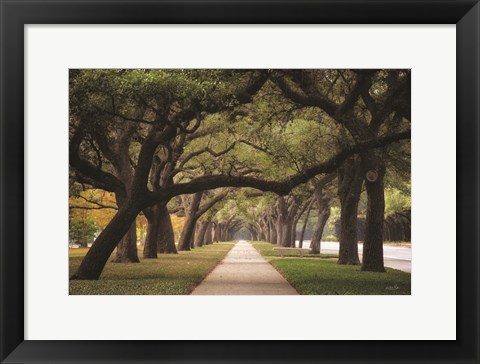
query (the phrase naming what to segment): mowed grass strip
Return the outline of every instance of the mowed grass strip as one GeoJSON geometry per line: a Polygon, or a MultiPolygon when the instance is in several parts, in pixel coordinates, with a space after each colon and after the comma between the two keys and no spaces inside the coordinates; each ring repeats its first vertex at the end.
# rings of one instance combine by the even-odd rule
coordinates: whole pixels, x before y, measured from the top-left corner
{"type": "MultiPolygon", "coordinates": [[[[273,248],[278,248],[278,246],[273,244],[264,242],[256,241],[251,241],[252,245],[265,257],[281,257],[280,251],[273,248]]],[[[310,254],[304,253],[302,256],[312,258],[338,258],[338,254],[310,254]]],[[[284,257],[300,257],[300,252],[292,250],[284,250],[284,257]]]]}
{"type": "Polygon", "coordinates": [[[387,273],[362,272],[359,266],[336,265],[336,258],[326,256],[318,258],[312,258],[308,256],[304,258],[289,257],[281,259],[274,249],[275,245],[267,243],[253,242],[254,245],[300,294],[309,295],[411,295],[411,274],[387,267],[387,273]]]}
{"type": "MultiPolygon", "coordinates": [[[[176,254],[159,254],[159,259],[141,259],[140,263],[108,263],[98,281],[87,281],[75,280],[69,282],[69,294],[74,295],[188,295],[225,256],[233,246],[235,242],[223,242],[201,247],[197,247],[190,251],[183,251],[176,254]]],[[[89,249],[69,249],[69,269],[71,275],[75,272],[88,250],[89,249]]],[[[142,256],[141,249],[138,256],[142,256]]]]}

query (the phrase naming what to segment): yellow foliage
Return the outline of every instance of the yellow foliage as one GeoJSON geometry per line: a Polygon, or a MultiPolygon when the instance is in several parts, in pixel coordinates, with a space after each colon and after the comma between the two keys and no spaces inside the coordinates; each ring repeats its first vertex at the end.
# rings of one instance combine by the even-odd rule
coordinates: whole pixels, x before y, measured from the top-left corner
{"type": "Polygon", "coordinates": [[[178,217],[175,215],[172,214],[170,215],[174,232],[175,237],[175,241],[178,241],[180,238],[181,232],[183,228],[185,221],[185,217],[178,217]]]}
{"type": "Polygon", "coordinates": [[[87,215],[92,218],[102,231],[115,215],[117,206],[114,194],[100,190],[94,189],[88,189],[90,190],[81,191],[78,197],[70,197],[69,201],[70,211],[70,219],[75,219],[78,217],[87,215]],[[103,206],[114,207],[112,208],[100,208],[103,206]]]}
{"type": "MultiPolygon", "coordinates": [[[[80,192],[80,197],[69,197],[70,215],[70,220],[78,220],[93,219],[100,230],[103,230],[112,219],[116,212],[117,204],[113,193],[95,189],[90,189],[80,192]],[[104,206],[109,208],[102,208],[104,206]]],[[[142,244],[145,240],[147,228],[147,221],[144,215],[139,215],[136,220],[137,228],[137,238],[142,244]]],[[[178,217],[172,214],[171,219],[176,241],[178,241],[185,222],[185,217],[178,217]]]]}

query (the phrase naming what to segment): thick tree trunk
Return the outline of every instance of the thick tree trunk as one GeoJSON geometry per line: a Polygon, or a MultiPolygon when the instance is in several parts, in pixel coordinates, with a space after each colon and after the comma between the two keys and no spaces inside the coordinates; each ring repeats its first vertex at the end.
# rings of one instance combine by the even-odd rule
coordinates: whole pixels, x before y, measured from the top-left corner
{"type": "Polygon", "coordinates": [[[178,246],[178,251],[190,250],[190,245],[192,237],[194,234],[195,224],[195,220],[194,218],[189,216],[185,222],[181,235],[178,246]]]}
{"type": "Polygon", "coordinates": [[[228,223],[224,223],[226,224],[220,224],[220,241],[224,242],[227,241],[228,241],[228,223]]]}
{"type": "Polygon", "coordinates": [[[265,241],[265,237],[262,229],[260,225],[257,225],[256,229],[256,233],[259,241],[265,241]]]}
{"type": "Polygon", "coordinates": [[[138,257],[137,248],[136,223],[134,222],[131,226],[126,235],[125,235],[117,246],[115,258],[110,261],[113,263],[138,263],[140,262],[138,257]]]}
{"type": "Polygon", "coordinates": [[[286,247],[290,246],[290,235],[288,229],[288,209],[284,197],[280,197],[277,199],[278,205],[278,215],[276,227],[277,231],[277,244],[282,247],[286,247]]]}
{"type": "Polygon", "coordinates": [[[192,195],[192,199],[185,223],[182,231],[178,246],[178,251],[190,250],[192,241],[194,237],[196,221],[197,220],[196,215],[204,192],[198,192],[192,195]]]}
{"type": "Polygon", "coordinates": [[[279,246],[283,246],[282,235],[282,225],[278,217],[277,220],[275,223],[276,236],[277,238],[276,244],[279,246]]]}
{"type": "Polygon", "coordinates": [[[321,250],[321,240],[325,226],[327,221],[330,216],[330,211],[331,197],[329,193],[324,191],[320,188],[315,190],[315,198],[317,202],[318,210],[318,215],[316,225],[312,237],[310,247],[311,249],[310,254],[320,254],[321,250]]]}
{"type": "Polygon", "coordinates": [[[288,218],[282,223],[281,228],[282,234],[282,239],[281,246],[286,247],[291,247],[292,229],[292,224],[289,220],[288,218]]]}
{"type": "Polygon", "coordinates": [[[158,204],[144,210],[145,217],[147,218],[147,234],[144,245],[143,256],[146,259],[152,259],[157,258],[157,253],[175,254],[178,251],[176,251],[173,228],[168,210],[165,203],[158,204]]]}
{"type": "Polygon", "coordinates": [[[309,205],[305,219],[302,227],[301,234],[299,240],[299,248],[303,248],[303,244],[305,233],[306,228],[310,214],[312,208],[314,203],[314,200],[312,200],[312,201],[309,205]]]}
{"type": "Polygon", "coordinates": [[[158,206],[157,205],[144,209],[144,214],[147,220],[147,232],[144,245],[143,256],[144,259],[157,259],[157,238],[159,234],[159,224],[158,220],[159,216],[158,211],[158,206]]]}
{"type": "MultiPolygon", "coordinates": [[[[295,215],[293,219],[292,240],[293,247],[295,247],[296,243],[297,228],[298,224],[298,223],[305,212],[309,209],[312,204],[311,200],[309,199],[303,203],[301,209],[299,213],[295,213],[295,215]]],[[[297,204],[297,206],[293,212],[297,212],[300,205],[297,204]]],[[[303,244],[303,237],[302,239],[302,246],[303,244]]],[[[308,220],[308,215],[307,218],[308,220]]]]}
{"type": "Polygon", "coordinates": [[[135,219],[142,209],[139,206],[125,205],[116,214],[110,222],[97,238],[81,263],[76,273],[70,279],[91,280],[95,280],[99,278],[105,265],[118,243],[128,231],[135,219]]]}
{"type": "Polygon", "coordinates": [[[339,186],[338,191],[341,207],[341,217],[339,243],[340,243],[338,264],[349,265],[356,265],[360,264],[358,254],[357,221],[358,206],[363,182],[363,176],[361,163],[359,155],[354,157],[344,162],[343,169],[339,176],[339,186]]]}
{"type": "Polygon", "coordinates": [[[220,233],[219,224],[218,222],[216,223],[214,223],[213,232],[213,242],[219,242],[220,236],[219,237],[220,233]]]}
{"type": "Polygon", "coordinates": [[[166,204],[162,204],[159,209],[159,227],[158,234],[157,247],[158,253],[163,254],[176,254],[177,250],[175,244],[175,237],[172,223],[169,211],[166,204]]]}
{"type": "Polygon", "coordinates": [[[206,222],[207,227],[204,236],[204,244],[206,245],[210,245],[213,243],[212,234],[212,230],[213,224],[211,221],[207,221],[209,222],[206,222]]]}
{"type": "Polygon", "coordinates": [[[193,232],[190,238],[190,249],[194,249],[195,247],[195,241],[198,230],[197,225],[197,223],[195,219],[195,224],[193,230],[193,232]]]}
{"type": "Polygon", "coordinates": [[[270,233],[270,226],[268,217],[264,217],[262,220],[263,224],[263,229],[265,237],[265,241],[268,242],[272,241],[271,240],[270,233]]]}
{"type": "Polygon", "coordinates": [[[137,246],[137,228],[134,222],[127,233],[117,245],[117,250],[115,254],[115,258],[110,261],[113,263],[140,263],[140,260],[138,259],[137,246]]]}
{"type": "Polygon", "coordinates": [[[296,245],[296,231],[297,221],[295,220],[291,222],[290,237],[290,245],[291,247],[295,247],[296,245]]]}
{"type": "Polygon", "coordinates": [[[218,242],[220,242],[222,241],[222,237],[223,223],[219,223],[221,222],[217,223],[216,230],[216,237],[218,242]]]}
{"type": "MultiPolygon", "coordinates": [[[[136,224],[136,219],[134,219],[128,231],[118,244],[117,247],[115,257],[110,261],[113,263],[140,263],[138,256],[137,249],[136,224]]],[[[120,208],[125,202],[125,197],[120,197],[118,193],[116,196],[117,204],[120,208]]]]}
{"type": "Polygon", "coordinates": [[[197,224],[198,226],[198,233],[196,234],[195,245],[197,247],[201,247],[206,244],[205,241],[206,241],[205,236],[210,223],[207,222],[201,222],[197,224]]]}
{"type": "Polygon", "coordinates": [[[277,231],[274,223],[272,219],[271,218],[269,222],[270,236],[270,243],[273,244],[277,244],[277,231]]]}
{"type": "Polygon", "coordinates": [[[377,166],[376,170],[378,174],[377,179],[373,182],[365,181],[367,194],[368,198],[367,207],[365,238],[363,248],[362,271],[385,272],[383,254],[383,235],[384,213],[385,206],[384,195],[384,186],[383,179],[385,171],[385,166],[377,166]]]}

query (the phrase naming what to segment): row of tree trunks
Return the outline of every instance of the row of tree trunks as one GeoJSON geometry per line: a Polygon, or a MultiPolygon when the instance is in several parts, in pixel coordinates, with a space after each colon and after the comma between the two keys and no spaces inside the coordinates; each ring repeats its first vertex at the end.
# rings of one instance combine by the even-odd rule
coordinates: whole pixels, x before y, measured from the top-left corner
{"type": "MultiPolygon", "coordinates": [[[[189,242],[190,242],[190,249],[193,249],[195,247],[199,247],[212,244],[215,242],[229,241],[233,240],[234,235],[238,229],[237,224],[231,224],[230,222],[224,223],[214,223],[211,221],[197,221],[193,227],[189,242]]],[[[185,225],[183,230],[185,231],[185,225]]],[[[187,233],[185,232],[185,237],[187,233]]]]}
{"type": "Polygon", "coordinates": [[[257,230],[256,226],[253,225],[255,224],[249,223],[246,225],[246,229],[249,231],[250,235],[250,240],[257,241],[258,239],[257,230]]]}
{"type": "MultiPolygon", "coordinates": [[[[307,210],[309,215],[313,202],[311,198],[306,199],[303,203],[299,203],[299,198],[292,196],[284,197],[282,196],[277,198],[277,202],[273,212],[269,211],[259,219],[254,228],[250,227],[250,231],[256,240],[266,241],[280,246],[291,247],[295,247],[297,226],[300,219],[307,210]]],[[[307,217],[305,221],[309,219],[307,217]]]]}
{"type": "MultiPolygon", "coordinates": [[[[403,211],[396,212],[386,217],[383,223],[383,240],[386,241],[396,242],[407,241],[411,241],[411,210],[405,210],[403,211]]],[[[359,217],[357,220],[357,236],[359,241],[365,241],[366,222],[366,218],[359,217]]],[[[339,236],[340,232],[340,220],[335,222],[335,235],[339,236]]]]}
{"type": "Polygon", "coordinates": [[[277,244],[277,230],[272,216],[270,219],[269,217],[269,234],[270,238],[269,242],[272,244],[277,244]]]}
{"type": "Polygon", "coordinates": [[[295,230],[294,224],[295,222],[294,218],[298,207],[297,203],[293,202],[288,206],[284,196],[280,196],[277,200],[277,208],[278,214],[276,226],[277,234],[277,245],[284,247],[295,247],[295,236],[293,231],[295,230]]]}
{"type": "MultiPolygon", "coordinates": [[[[309,198],[300,205],[297,209],[293,224],[292,235],[293,246],[295,246],[297,229],[297,226],[300,220],[304,213],[308,210],[307,217],[305,221],[305,223],[308,219],[308,217],[313,201],[313,199],[309,198]]],[[[302,239],[302,245],[303,243],[303,237],[302,239]]]]}
{"type": "MultiPolygon", "coordinates": [[[[241,221],[234,221],[234,216],[225,222],[218,222],[213,225],[213,242],[232,241],[236,232],[240,229],[241,221]]],[[[257,232],[255,228],[251,227],[248,229],[252,235],[253,240],[257,240],[257,236],[255,235],[257,232]]]]}
{"type": "Polygon", "coordinates": [[[403,211],[399,211],[387,216],[384,222],[384,241],[411,241],[411,210],[405,210],[403,211]]]}
{"type": "Polygon", "coordinates": [[[264,239],[261,240],[269,242],[271,241],[271,236],[269,217],[266,215],[264,215],[261,220],[261,223],[262,229],[264,233],[264,239]]]}
{"type": "Polygon", "coordinates": [[[339,174],[339,180],[338,193],[341,205],[340,234],[340,243],[338,264],[356,265],[360,263],[358,256],[358,225],[357,221],[358,205],[363,184],[365,183],[367,195],[367,213],[365,227],[365,234],[363,247],[362,270],[367,271],[384,272],[383,249],[383,234],[385,205],[384,194],[384,184],[385,166],[378,161],[373,154],[366,154],[361,156],[355,156],[345,162],[339,174]],[[373,178],[369,180],[365,178],[367,171],[375,171],[373,178]]]}
{"type": "MultiPolygon", "coordinates": [[[[211,235],[212,226],[206,217],[203,222],[198,223],[201,217],[216,204],[221,201],[227,196],[229,192],[227,189],[217,194],[210,196],[203,190],[192,195],[189,208],[185,208],[187,218],[184,225],[178,247],[179,250],[187,250],[192,249],[196,246],[204,246],[204,240],[209,242],[213,238],[209,237],[205,237],[206,233],[211,235]],[[202,205],[201,203],[203,196],[207,197],[202,205]],[[208,225],[204,226],[205,225],[208,221],[208,225]]],[[[221,229],[214,237],[220,239],[220,241],[231,240],[233,236],[234,231],[231,231],[234,227],[232,223],[233,217],[224,225],[218,224],[215,228],[221,229]]]]}
{"type": "Polygon", "coordinates": [[[209,221],[205,223],[208,224],[205,234],[203,238],[204,245],[209,245],[213,244],[213,223],[210,221],[209,221]]]}
{"type": "MultiPolygon", "coordinates": [[[[317,219],[312,236],[310,246],[310,254],[320,254],[321,250],[321,241],[326,224],[330,216],[331,204],[333,197],[331,193],[325,189],[331,182],[335,180],[336,175],[332,173],[325,176],[319,180],[315,179],[312,182],[314,189],[312,202],[315,202],[317,207],[317,219]]],[[[301,240],[303,241],[304,230],[302,230],[301,240]]]]}
{"type": "MultiPolygon", "coordinates": [[[[357,222],[358,208],[362,187],[365,183],[367,195],[367,216],[365,225],[364,254],[362,261],[362,270],[380,272],[385,272],[383,262],[384,216],[385,205],[384,196],[384,184],[385,166],[379,163],[373,154],[366,154],[361,157],[356,155],[346,161],[339,172],[338,192],[341,208],[340,230],[339,237],[340,244],[338,264],[351,265],[359,265],[357,222]],[[366,179],[367,171],[375,171],[375,178],[371,181],[366,179]]],[[[258,239],[285,247],[295,247],[296,227],[300,218],[308,206],[306,202],[297,215],[300,205],[291,199],[288,204],[285,197],[278,197],[276,206],[277,218],[262,218],[257,225],[256,234],[258,239]]],[[[324,191],[324,186],[335,178],[330,175],[325,177],[322,183],[317,183],[314,191],[318,212],[310,247],[313,254],[319,254],[321,239],[327,221],[330,215],[330,208],[332,197],[328,191],[324,191]]],[[[300,239],[303,247],[303,233],[300,239]]],[[[302,232],[304,233],[306,225],[305,223],[302,232]]]]}
{"type": "Polygon", "coordinates": [[[212,227],[213,225],[211,221],[206,221],[204,222],[198,222],[197,225],[198,228],[195,234],[194,245],[196,247],[200,247],[206,245],[208,245],[213,243],[212,234],[212,227]]]}
{"type": "Polygon", "coordinates": [[[299,248],[303,248],[303,243],[305,235],[305,233],[310,213],[315,202],[315,198],[314,200],[313,198],[309,205],[307,211],[302,228],[299,240],[299,248]]]}

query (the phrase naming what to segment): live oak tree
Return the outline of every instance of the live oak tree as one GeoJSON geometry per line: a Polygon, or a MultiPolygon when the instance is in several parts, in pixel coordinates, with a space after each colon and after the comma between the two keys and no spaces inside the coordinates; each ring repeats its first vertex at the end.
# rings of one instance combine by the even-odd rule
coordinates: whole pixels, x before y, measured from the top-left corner
{"type": "MultiPolygon", "coordinates": [[[[120,74],[114,71],[82,72],[71,70],[70,75],[70,165],[78,182],[86,183],[96,188],[100,188],[114,193],[117,205],[122,206],[127,198],[127,191],[132,182],[133,172],[129,150],[132,138],[137,130],[138,123],[117,117],[117,112],[129,115],[128,119],[136,119],[142,117],[145,108],[138,108],[124,102],[123,87],[118,83],[120,74]],[[109,173],[105,174],[106,169],[109,173]]],[[[137,254],[136,240],[136,226],[134,221],[126,234],[118,245],[114,262],[139,262],[137,254]]]]}
{"type": "MultiPolygon", "coordinates": [[[[297,104],[307,107],[314,107],[344,128],[356,142],[377,137],[383,133],[409,128],[410,118],[410,70],[289,70],[287,71],[277,71],[274,77],[275,82],[282,90],[284,95],[297,104]]],[[[342,203],[342,226],[340,236],[340,264],[358,264],[358,256],[356,230],[356,219],[359,197],[363,183],[365,183],[368,199],[366,226],[362,265],[362,270],[383,272],[383,243],[384,195],[384,177],[386,169],[385,163],[375,150],[371,150],[352,156],[343,167],[339,188],[340,199],[342,203]],[[371,178],[365,177],[369,171],[371,178]]]]}
{"type": "MultiPolygon", "coordinates": [[[[174,88],[184,92],[182,80],[189,78],[182,72],[151,72],[147,70],[101,70],[81,71],[71,70],[71,97],[70,109],[71,123],[70,164],[78,181],[115,193],[118,205],[122,205],[127,196],[132,180],[140,145],[148,133],[149,127],[154,122],[158,104],[164,101],[164,96],[174,88]]],[[[157,252],[176,253],[170,219],[164,202],[148,207],[143,211],[148,221],[147,235],[145,244],[144,257],[151,258],[156,257],[157,252]]],[[[183,129],[178,138],[162,145],[157,150],[153,162],[152,171],[149,181],[149,188],[155,191],[171,183],[175,173],[173,169],[186,143],[196,137],[183,129]]],[[[132,223],[132,227],[119,244],[115,261],[129,261],[137,262],[135,227],[132,223]]],[[[217,87],[221,82],[215,79],[215,72],[211,71],[207,80],[200,81],[195,75],[189,75],[193,92],[205,91],[217,87]]],[[[197,122],[204,116],[198,115],[197,122]]],[[[227,100],[233,104],[236,100],[227,100]]]]}
{"type": "MultiPolygon", "coordinates": [[[[198,193],[224,187],[248,187],[263,191],[270,191],[281,196],[289,194],[295,187],[305,183],[315,176],[334,172],[350,157],[411,137],[408,128],[397,128],[393,134],[386,130],[381,134],[372,134],[370,138],[353,138],[351,143],[344,143],[316,160],[307,161],[290,169],[280,177],[250,166],[245,162],[265,158],[258,154],[240,159],[235,153],[229,155],[228,163],[218,165],[215,169],[199,176],[183,177],[185,164],[181,167],[181,160],[185,153],[185,144],[175,152],[176,147],[191,136],[207,131],[212,119],[208,116],[219,115],[220,119],[231,122],[234,130],[238,122],[246,122],[245,114],[251,116],[250,123],[254,124],[256,116],[250,113],[249,107],[257,96],[264,97],[263,92],[278,89],[278,74],[272,83],[272,72],[261,70],[233,71],[135,70],[130,71],[121,70],[112,72],[122,90],[122,96],[110,110],[116,120],[132,123],[137,126],[128,148],[132,170],[130,183],[117,177],[110,163],[100,166],[100,162],[93,164],[94,152],[82,158],[81,146],[85,144],[85,125],[97,125],[98,108],[102,117],[109,114],[108,109],[101,109],[108,103],[103,98],[100,102],[89,94],[95,91],[95,83],[80,95],[88,106],[85,111],[81,102],[71,117],[71,167],[77,170],[83,169],[82,176],[98,188],[122,194],[126,197],[119,206],[119,210],[95,241],[72,279],[98,279],[108,258],[130,227],[139,213],[153,206],[166,205],[175,196],[198,193]],[[164,157],[171,166],[171,172],[166,175],[167,183],[154,186],[152,176],[157,165],[162,165],[164,157]],[[182,171],[175,176],[177,168],[182,171]],[[72,160],[72,155],[81,160],[72,160]]],[[[252,136],[241,133],[235,143],[234,149],[253,143],[252,136]]],[[[273,137],[282,133],[282,129],[273,124],[273,137]]],[[[101,150],[99,160],[107,160],[101,150]]],[[[288,146],[284,152],[289,153],[288,146]]]]}
{"type": "Polygon", "coordinates": [[[332,199],[332,193],[327,190],[327,186],[335,180],[336,175],[332,173],[327,175],[320,179],[312,179],[312,183],[314,188],[314,196],[317,209],[317,219],[311,240],[310,248],[312,254],[320,254],[321,248],[321,240],[325,226],[330,216],[331,203],[332,199]]]}
{"type": "MultiPolygon", "coordinates": [[[[71,87],[71,118],[70,165],[93,185],[114,192],[119,198],[118,202],[120,209],[110,225],[101,233],[82,263],[75,277],[82,278],[82,272],[86,271],[85,278],[98,278],[101,271],[110,253],[125,233],[125,221],[133,221],[139,206],[146,208],[151,206],[143,201],[146,195],[150,170],[157,148],[170,148],[177,138],[193,133],[199,127],[204,112],[216,112],[235,104],[247,101],[250,96],[249,91],[261,87],[266,77],[260,72],[254,77],[243,72],[224,75],[229,79],[233,79],[237,82],[223,83],[216,78],[216,72],[212,71],[208,76],[203,78],[194,72],[172,71],[173,72],[135,70],[131,71],[120,70],[118,71],[93,72],[93,80],[86,89],[71,87]],[[118,168],[115,173],[101,168],[101,155],[96,166],[81,156],[81,147],[85,140],[86,130],[91,138],[97,137],[96,130],[100,130],[103,138],[106,127],[101,124],[107,116],[121,120],[129,140],[134,134],[135,127],[140,126],[141,130],[137,134],[141,144],[133,172],[128,168],[118,168]],[[104,93],[98,94],[97,88],[105,83],[110,86],[109,81],[113,81],[110,90],[118,95],[119,100],[104,93]],[[108,249],[101,242],[108,239],[108,249]],[[122,229],[114,229],[116,224],[122,225],[122,229]],[[243,83],[238,81],[243,77],[243,83]]],[[[116,154],[108,140],[104,143],[108,147],[101,151],[104,155],[110,152],[123,161],[127,155],[121,151],[116,154]]],[[[129,142],[121,143],[117,149],[129,150],[129,142]]],[[[157,203],[167,203],[167,199],[157,203]]]]}

